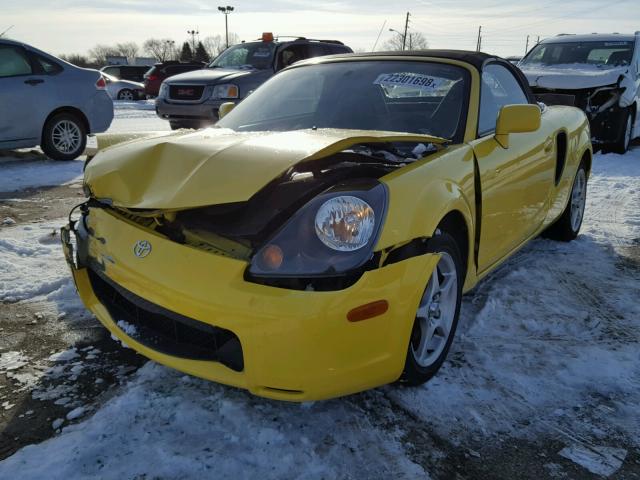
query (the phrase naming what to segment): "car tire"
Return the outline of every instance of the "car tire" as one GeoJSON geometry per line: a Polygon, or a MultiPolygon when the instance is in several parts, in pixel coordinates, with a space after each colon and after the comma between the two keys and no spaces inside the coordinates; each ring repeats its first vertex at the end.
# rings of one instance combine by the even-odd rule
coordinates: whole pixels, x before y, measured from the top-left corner
{"type": "Polygon", "coordinates": [[[401,383],[412,386],[423,384],[435,376],[445,360],[456,332],[460,311],[464,270],[459,249],[454,239],[447,233],[441,232],[429,240],[428,252],[441,254],[438,264],[430,276],[420,301],[408,343],[405,367],[400,379],[401,383]]]}
{"type": "Polygon", "coordinates": [[[50,158],[56,160],[74,160],[84,152],[87,140],[87,130],[84,122],[78,115],[66,112],[57,114],[50,118],[46,123],[43,129],[41,147],[44,153],[50,158]]]}
{"type": "Polygon", "coordinates": [[[618,139],[610,146],[610,150],[615,153],[622,154],[626,153],[630,145],[633,128],[634,117],[631,108],[624,108],[621,113],[621,126],[618,139]]]}
{"type": "Polygon", "coordinates": [[[205,122],[195,121],[169,121],[171,130],[186,129],[194,129],[196,130],[204,127],[207,125],[205,122]]]}
{"type": "Polygon", "coordinates": [[[123,89],[118,92],[117,99],[120,100],[132,101],[137,100],[137,95],[133,90],[129,89],[123,89]]]}
{"type": "Polygon", "coordinates": [[[574,179],[568,203],[559,219],[545,232],[544,236],[551,239],[559,241],[568,242],[574,240],[577,236],[580,230],[582,223],[586,204],[587,186],[587,171],[584,161],[579,166],[574,179]]]}

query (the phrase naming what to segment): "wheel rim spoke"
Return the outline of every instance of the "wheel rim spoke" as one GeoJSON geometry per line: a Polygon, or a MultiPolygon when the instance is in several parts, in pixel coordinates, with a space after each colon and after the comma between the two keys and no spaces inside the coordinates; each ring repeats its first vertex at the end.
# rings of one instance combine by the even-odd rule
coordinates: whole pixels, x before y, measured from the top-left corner
{"type": "Polygon", "coordinates": [[[412,335],[411,349],[418,366],[427,367],[435,363],[442,353],[448,341],[452,328],[457,306],[458,288],[456,267],[452,257],[447,253],[443,252],[430,277],[416,314],[416,329],[412,335]],[[418,338],[413,336],[419,334],[418,338]]]}

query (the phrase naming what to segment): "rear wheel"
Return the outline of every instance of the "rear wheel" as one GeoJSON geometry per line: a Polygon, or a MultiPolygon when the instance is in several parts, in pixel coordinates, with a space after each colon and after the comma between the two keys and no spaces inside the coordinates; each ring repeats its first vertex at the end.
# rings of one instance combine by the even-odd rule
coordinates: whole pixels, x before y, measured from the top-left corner
{"type": "Polygon", "coordinates": [[[564,211],[559,219],[545,232],[545,236],[555,240],[568,242],[576,238],[580,230],[582,223],[586,204],[587,184],[587,175],[585,165],[583,161],[578,169],[574,181],[569,201],[564,211]]]}
{"type": "Polygon", "coordinates": [[[633,114],[631,108],[627,108],[622,111],[622,121],[621,123],[622,127],[618,138],[611,146],[611,150],[616,153],[623,154],[628,150],[631,141],[633,126],[633,114]]]}
{"type": "Polygon", "coordinates": [[[72,113],[61,113],[54,116],[48,120],[43,129],[41,148],[48,157],[55,160],[73,160],[82,154],[86,146],[87,136],[86,128],[83,121],[76,115],[72,113]]]}
{"type": "Polygon", "coordinates": [[[454,337],[458,322],[461,301],[463,280],[462,275],[463,270],[460,252],[453,238],[446,233],[441,233],[430,240],[429,248],[431,252],[440,254],[440,258],[428,281],[420,302],[410,337],[404,371],[400,380],[408,385],[419,385],[431,379],[437,372],[445,360],[454,337]]]}
{"type": "Polygon", "coordinates": [[[117,99],[120,100],[132,101],[136,99],[137,99],[137,95],[135,95],[133,91],[129,89],[123,89],[118,92],[117,99]]]}

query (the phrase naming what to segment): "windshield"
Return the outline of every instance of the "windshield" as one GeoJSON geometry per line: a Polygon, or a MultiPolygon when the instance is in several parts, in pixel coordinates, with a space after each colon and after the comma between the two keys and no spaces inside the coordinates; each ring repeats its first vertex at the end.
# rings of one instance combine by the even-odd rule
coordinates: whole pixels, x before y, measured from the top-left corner
{"type": "Polygon", "coordinates": [[[276,46],[273,42],[255,42],[239,44],[231,47],[222,53],[212,62],[208,66],[208,68],[234,68],[239,69],[243,68],[258,69],[262,70],[272,68],[273,64],[273,58],[276,46]]]}
{"type": "Polygon", "coordinates": [[[440,63],[396,61],[349,61],[305,66],[283,71],[265,83],[220,121],[216,125],[238,131],[283,131],[312,128],[332,128],[405,132],[438,136],[450,139],[460,138],[466,120],[469,74],[464,68],[440,63]]]}
{"type": "Polygon", "coordinates": [[[597,42],[571,42],[545,43],[537,45],[521,62],[520,66],[549,65],[568,65],[572,64],[591,65],[597,68],[609,68],[630,65],[633,53],[633,41],[599,41],[597,42]]]}

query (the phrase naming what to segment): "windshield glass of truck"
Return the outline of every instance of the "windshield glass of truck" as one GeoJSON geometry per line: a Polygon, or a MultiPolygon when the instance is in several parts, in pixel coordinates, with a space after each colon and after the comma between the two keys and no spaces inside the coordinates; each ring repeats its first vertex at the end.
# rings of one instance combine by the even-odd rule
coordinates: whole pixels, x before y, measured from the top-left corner
{"type": "Polygon", "coordinates": [[[573,65],[577,64],[590,65],[599,68],[609,68],[630,65],[633,54],[633,42],[627,41],[600,41],[596,42],[571,42],[545,43],[537,45],[521,62],[521,66],[546,65],[573,65]]]}
{"type": "Polygon", "coordinates": [[[244,43],[233,46],[221,53],[208,67],[211,68],[258,69],[260,70],[272,68],[275,49],[275,44],[271,42],[257,42],[253,43],[244,43]]]}
{"type": "Polygon", "coordinates": [[[240,131],[283,131],[312,128],[331,128],[404,132],[433,135],[450,139],[460,138],[466,118],[470,74],[464,68],[440,63],[393,61],[349,61],[305,66],[284,71],[266,82],[219,122],[217,126],[240,131]]]}

